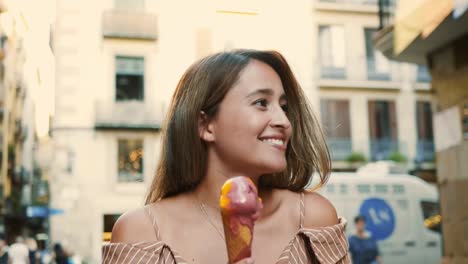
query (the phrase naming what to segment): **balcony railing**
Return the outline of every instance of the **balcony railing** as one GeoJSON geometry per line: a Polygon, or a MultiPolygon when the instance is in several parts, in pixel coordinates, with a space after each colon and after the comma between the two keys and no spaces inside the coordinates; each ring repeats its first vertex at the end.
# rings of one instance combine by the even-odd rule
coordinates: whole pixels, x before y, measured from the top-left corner
{"type": "Polygon", "coordinates": [[[367,64],[367,76],[368,80],[385,81],[389,81],[393,78],[392,77],[390,70],[390,66],[391,62],[388,62],[389,66],[389,70],[380,70],[378,69],[378,65],[375,59],[371,58],[367,58],[366,60],[367,64]]]}
{"type": "Polygon", "coordinates": [[[146,40],[156,40],[158,35],[157,26],[157,19],[155,14],[133,10],[127,10],[113,9],[113,10],[104,11],[102,21],[102,31],[104,37],[113,38],[141,39],[146,40]]]}
{"type": "Polygon", "coordinates": [[[393,140],[389,139],[379,139],[377,140],[371,140],[370,143],[370,152],[371,160],[375,161],[382,160],[386,160],[390,157],[392,153],[397,152],[403,154],[405,153],[404,145],[398,141],[393,140]]]}
{"type": "Polygon", "coordinates": [[[398,83],[402,81],[402,76],[400,73],[400,67],[398,67],[398,63],[393,61],[387,61],[388,65],[383,65],[387,62],[378,62],[374,58],[366,57],[347,57],[343,66],[324,65],[319,59],[318,65],[320,65],[318,72],[319,85],[322,87],[346,87],[367,88],[398,89],[402,86],[398,83]]]}
{"type": "Polygon", "coordinates": [[[346,79],[346,72],[345,68],[336,67],[330,66],[322,66],[321,69],[320,74],[321,78],[328,79],[346,79]]]}
{"type": "Polygon", "coordinates": [[[430,162],[434,161],[435,157],[435,150],[434,141],[432,140],[419,140],[417,143],[417,147],[416,162],[430,162]]]}
{"type": "Polygon", "coordinates": [[[352,152],[352,144],[351,139],[330,138],[326,140],[326,141],[330,151],[330,153],[332,160],[337,161],[343,161],[347,159],[348,157],[352,152]]]}
{"type": "Polygon", "coordinates": [[[333,3],[346,4],[351,4],[368,5],[376,5],[378,2],[378,0],[319,0],[319,2],[333,3]]]}
{"type": "Polygon", "coordinates": [[[394,21],[395,14],[396,8],[396,0],[378,0],[379,10],[379,20],[380,22],[379,29],[382,29],[388,26],[389,26],[393,25],[394,21]]]}
{"type": "Polygon", "coordinates": [[[427,67],[421,65],[417,65],[417,76],[416,80],[419,82],[431,82],[431,76],[427,67]]]}
{"type": "Polygon", "coordinates": [[[153,130],[160,130],[163,114],[160,108],[156,107],[157,104],[151,104],[140,101],[116,102],[101,102],[97,101],[95,109],[95,128],[103,130],[122,129],[153,130]]]}

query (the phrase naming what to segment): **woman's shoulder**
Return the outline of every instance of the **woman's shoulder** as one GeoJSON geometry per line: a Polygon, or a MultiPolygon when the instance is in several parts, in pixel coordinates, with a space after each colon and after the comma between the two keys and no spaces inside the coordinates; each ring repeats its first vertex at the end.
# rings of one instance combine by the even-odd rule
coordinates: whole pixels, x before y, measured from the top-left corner
{"type": "Polygon", "coordinates": [[[294,192],[289,190],[283,189],[275,189],[274,195],[287,202],[291,204],[301,202],[303,202],[303,207],[299,207],[299,210],[302,210],[303,215],[304,219],[303,224],[304,227],[309,228],[337,225],[339,221],[336,210],[332,203],[326,198],[320,194],[314,191],[309,191],[305,190],[300,192],[294,192]]]}
{"type": "Polygon", "coordinates": [[[320,194],[314,191],[304,191],[304,213],[305,211],[304,220],[304,227],[311,227],[309,228],[318,227],[331,226],[339,223],[339,219],[335,208],[331,202],[326,198],[320,194]]]}
{"type": "Polygon", "coordinates": [[[157,239],[156,235],[155,228],[146,207],[142,207],[127,212],[120,216],[114,225],[112,232],[111,243],[126,243],[130,244],[145,241],[156,241],[157,239]]]}

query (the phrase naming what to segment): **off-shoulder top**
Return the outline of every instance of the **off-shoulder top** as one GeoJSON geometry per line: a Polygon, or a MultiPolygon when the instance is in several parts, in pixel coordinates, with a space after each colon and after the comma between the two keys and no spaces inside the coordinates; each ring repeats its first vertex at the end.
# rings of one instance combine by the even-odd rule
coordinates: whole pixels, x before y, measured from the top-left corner
{"type": "MultiPolygon", "coordinates": [[[[305,213],[304,198],[304,194],[301,192],[300,205],[300,224],[295,235],[285,247],[275,264],[297,264],[316,263],[331,264],[337,263],[342,264],[351,263],[348,251],[348,243],[345,231],[347,221],[341,217],[338,224],[324,227],[307,228],[303,227],[303,221],[305,213]]],[[[186,260],[160,238],[159,231],[155,217],[146,205],[145,209],[152,222],[155,229],[157,240],[129,244],[125,243],[111,243],[103,246],[102,253],[102,263],[107,264],[118,264],[122,263],[141,264],[189,264],[186,260]]]]}

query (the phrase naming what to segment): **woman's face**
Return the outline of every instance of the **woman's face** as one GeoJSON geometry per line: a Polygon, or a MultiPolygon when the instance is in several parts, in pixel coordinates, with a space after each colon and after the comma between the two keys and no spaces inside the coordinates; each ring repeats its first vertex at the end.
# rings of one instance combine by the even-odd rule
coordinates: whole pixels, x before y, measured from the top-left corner
{"type": "Polygon", "coordinates": [[[202,138],[210,143],[211,154],[225,172],[241,175],[253,176],[282,171],[286,168],[286,148],[292,133],[292,127],[286,115],[287,103],[280,77],[269,65],[253,59],[241,73],[238,81],[228,92],[220,104],[218,112],[214,118],[208,122],[208,125],[202,134],[202,138]]]}

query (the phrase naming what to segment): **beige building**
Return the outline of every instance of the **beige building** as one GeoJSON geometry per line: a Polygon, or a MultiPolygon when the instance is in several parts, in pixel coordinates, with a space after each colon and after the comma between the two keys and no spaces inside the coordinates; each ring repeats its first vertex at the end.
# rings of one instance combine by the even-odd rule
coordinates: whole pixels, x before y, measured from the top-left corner
{"type": "MultiPolygon", "coordinates": [[[[44,86],[48,84],[42,65],[48,61],[43,59],[51,55],[47,40],[49,36],[47,26],[44,38],[38,38],[36,29],[42,26],[28,11],[23,9],[19,3],[10,1],[0,1],[0,107],[1,111],[0,118],[2,122],[0,141],[1,150],[0,191],[0,233],[5,234],[8,241],[12,242],[17,235],[30,236],[46,232],[46,217],[33,219],[27,212],[33,204],[37,206],[45,206],[48,201],[39,199],[47,197],[47,183],[41,179],[41,175],[35,170],[34,151],[37,136],[36,129],[36,117],[41,108],[36,102],[36,93],[45,93],[44,86]]],[[[52,69],[45,69],[50,73],[52,69]]]]}
{"type": "Polygon", "coordinates": [[[372,161],[389,159],[397,161],[406,160],[405,164],[408,170],[430,181],[435,182],[434,159],[434,148],[432,130],[432,113],[434,105],[433,91],[430,84],[430,77],[425,67],[414,64],[404,63],[389,60],[373,47],[373,38],[379,27],[378,0],[359,0],[355,1],[337,0],[316,0],[313,9],[317,32],[315,61],[317,85],[320,97],[321,115],[332,156],[335,170],[354,170],[356,162],[359,166],[362,160],[372,161]]]}

